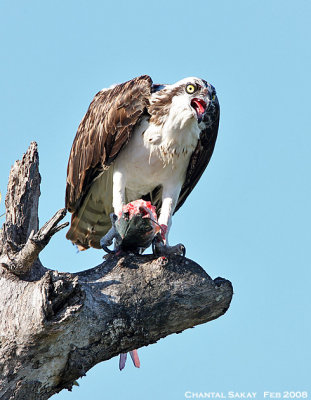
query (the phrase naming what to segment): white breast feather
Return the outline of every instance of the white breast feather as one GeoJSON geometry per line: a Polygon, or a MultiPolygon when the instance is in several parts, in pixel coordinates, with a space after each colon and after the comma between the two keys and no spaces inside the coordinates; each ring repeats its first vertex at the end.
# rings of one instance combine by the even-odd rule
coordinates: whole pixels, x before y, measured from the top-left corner
{"type": "Polygon", "coordinates": [[[187,169],[191,155],[197,144],[200,133],[200,129],[194,116],[190,108],[185,105],[181,96],[175,96],[172,102],[169,114],[164,124],[160,126],[151,123],[146,119],[136,128],[130,141],[119,155],[114,164],[114,172],[120,171],[125,177],[126,182],[127,200],[130,201],[135,200],[143,195],[152,191],[156,186],[161,185],[165,182],[174,185],[181,185],[184,181],[187,169]]]}
{"type": "Polygon", "coordinates": [[[191,110],[185,101],[184,96],[175,96],[172,101],[169,114],[164,122],[161,126],[152,124],[149,125],[144,134],[144,144],[146,148],[149,148],[150,156],[155,152],[162,160],[165,165],[170,163],[173,167],[175,162],[180,155],[186,155],[193,152],[197,144],[201,131],[191,110]]]}

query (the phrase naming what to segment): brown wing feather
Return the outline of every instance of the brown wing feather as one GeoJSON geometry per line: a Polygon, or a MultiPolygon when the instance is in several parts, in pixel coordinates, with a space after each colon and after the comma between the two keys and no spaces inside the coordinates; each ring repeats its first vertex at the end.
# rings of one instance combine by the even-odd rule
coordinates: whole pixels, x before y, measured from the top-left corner
{"type": "Polygon", "coordinates": [[[211,113],[207,113],[206,116],[207,122],[209,122],[210,126],[201,132],[200,139],[191,157],[187,171],[186,178],[181,190],[181,192],[175,210],[175,212],[181,207],[199,180],[208,164],[211,158],[214,148],[217,136],[219,123],[220,111],[218,100],[216,98],[214,109],[211,113]]]}
{"type": "Polygon", "coordinates": [[[148,106],[151,93],[152,80],[149,76],[144,75],[119,85],[111,89],[101,91],[96,94],[86,114],[80,124],[71,149],[67,170],[66,201],[65,199],[66,208],[71,212],[77,212],[91,185],[94,180],[104,168],[110,165],[131,136],[134,127],[139,121],[148,106]]]}

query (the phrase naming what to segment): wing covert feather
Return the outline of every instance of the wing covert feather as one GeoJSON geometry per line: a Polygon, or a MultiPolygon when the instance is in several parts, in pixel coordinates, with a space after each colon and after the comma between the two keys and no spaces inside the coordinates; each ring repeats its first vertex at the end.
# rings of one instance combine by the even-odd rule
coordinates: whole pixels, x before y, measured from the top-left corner
{"type": "Polygon", "coordinates": [[[135,126],[146,111],[151,93],[152,80],[149,76],[143,75],[109,89],[102,90],[96,94],[78,128],[70,153],[67,170],[66,201],[65,199],[66,207],[71,213],[77,211],[89,188],[96,177],[102,172],[104,168],[110,165],[130,138],[135,126]]]}

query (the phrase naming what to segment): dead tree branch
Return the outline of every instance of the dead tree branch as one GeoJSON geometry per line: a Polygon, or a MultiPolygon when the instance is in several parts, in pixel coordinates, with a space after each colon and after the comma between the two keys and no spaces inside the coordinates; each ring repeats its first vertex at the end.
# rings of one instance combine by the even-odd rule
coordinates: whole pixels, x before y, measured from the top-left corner
{"type": "Polygon", "coordinates": [[[33,142],[21,161],[17,161],[11,169],[6,200],[6,220],[0,236],[0,399],[41,399],[46,399],[64,388],[70,389],[74,381],[85,374],[94,365],[124,352],[153,343],[166,336],[214,319],[224,314],[229,307],[233,292],[231,282],[221,278],[211,279],[201,267],[191,260],[179,256],[157,257],[150,255],[139,256],[127,254],[123,256],[107,255],[103,263],[94,268],[76,274],[62,273],[46,269],[38,258],[40,252],[48,243],[52,235],[68,224],[59,224],[66,211],[61,210],[39,230],[37,209],[40,192],[37,145],[33,142]]]}

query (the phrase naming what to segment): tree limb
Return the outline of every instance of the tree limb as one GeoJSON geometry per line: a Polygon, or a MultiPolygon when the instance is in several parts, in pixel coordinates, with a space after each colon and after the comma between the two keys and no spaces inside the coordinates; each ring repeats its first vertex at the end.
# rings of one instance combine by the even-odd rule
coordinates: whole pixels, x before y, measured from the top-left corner
{"type": "Polygon", "coordinates": [[[74,274],[62,273],[44,268],[37,257],[52,235],[67,224],[58,224],[65,214],[65,210],[59,210],[52,219],[39,230],[37,213],[29,199],[34,199],[37,207],[40,190],[38,184],[39,175],[36,145],[32,143],[22,161],[15,164],[11,172],[6,200],[7,213],[4,227],[0,235],[0,258],[3,264],[0,268],[0,399],[47,399],[64,388],[70,389],[74,381],[85,374],[94,365],[124,352],[150,344],[170,334],[210,321],[224,314],[229,307],[233,292],[231,282],[221,278],[211,279],[199,265],[189,259],[178,256],[158,257],[151,255],[106,255],[103,263],[94,268],[74,274]],[[18,210],[14,209],[17,201],[23,203],[18,210]],[[21,192],[26,186],[25,181],[29,184],[22,197],[21,192]],[[16,188],[10,187],[12,180],[16,188]],[[22,202],[25,198],[29,205],[22,202]]]}
{"type": "Polygon", "coordinates": [[[66,214],[66,209],[61,209],[37,232],[32,231],[29,236],[25,244],[20,251],[14,253],[14,256],[7,254],[1,257],[0,258],[0,264],[16,275],[20,275],[29,272],[32,267],[34,263],[38,258],[39,254],[43,249],[49,242],[52,236],[60,230],[64,228],[70,224],[67,222],[60,225],[57,225],[60,220],[63,219],[66,214]]]}

